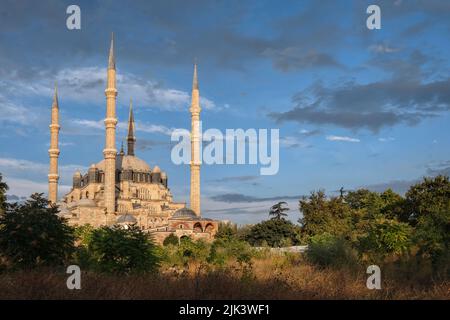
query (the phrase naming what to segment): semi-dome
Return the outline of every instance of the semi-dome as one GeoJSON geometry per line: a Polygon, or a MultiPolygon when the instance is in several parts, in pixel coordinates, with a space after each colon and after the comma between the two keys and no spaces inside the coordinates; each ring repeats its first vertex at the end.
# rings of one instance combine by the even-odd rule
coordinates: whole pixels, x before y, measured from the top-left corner
{"type": "Polygon", "coordinates": [[[96,205],[95,201],[91,199],[84,198],[77,201],[77,206],[82,207],[96,207],[96,205]]]}
{"type": "Polygon", "coordinates": [[[130,224],[137,223],[137,221],[135,217],[129,214],[124,214],[126,215],[121,215],[117,220],[116,222],[119,223],[126,224],[130,224]]]}
{"type": "Polygon", "coordinates": [[[194,211],[188,208],[180,208],[182,209],[178,209],[173,215],[172,218],[197,218],[197,216],[194,211]]]}
{"type": "MultiPolygon", "coordinates": [[[[150,166],[143,160],[135,156],[129,155],[125,155],[122,157],[117,157],[116,160],[116,169],[121,170],[130,170],[142,172],[150,172],[151,170],[150,166]]],[[[96,166],[99,170],[105,171],[105,160],[101,160],[96,166]]]]}

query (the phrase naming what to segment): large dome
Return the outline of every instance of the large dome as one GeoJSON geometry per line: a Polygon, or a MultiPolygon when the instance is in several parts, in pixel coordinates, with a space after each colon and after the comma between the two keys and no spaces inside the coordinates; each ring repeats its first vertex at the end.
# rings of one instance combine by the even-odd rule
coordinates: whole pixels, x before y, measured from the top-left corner
{"type": "MultiPolygon", "coordinates": [[[[142,172],[151,172],[151,169],[149,165],[143,160],[135,156],[127,155],[122,156],[124,157],[118,156],[117,155],[116,162],[116,169],[123,170],[130,170],[142,172]]],[[[103,160],[96,164],[96,167],[100,170],[105,171],[105,160],[103,160]]]]}

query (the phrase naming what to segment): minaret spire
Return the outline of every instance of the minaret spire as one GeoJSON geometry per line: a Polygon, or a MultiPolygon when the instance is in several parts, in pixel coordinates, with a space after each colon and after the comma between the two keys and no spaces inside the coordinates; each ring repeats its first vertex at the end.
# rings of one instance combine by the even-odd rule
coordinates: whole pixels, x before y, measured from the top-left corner
{"type": "Polygon", "coordinates": [[[50,159],[48,179],[48,198],[51,204],[55,204],[57,200],[59,175],[58,172],[58,159],[60,152],[58,144],[59,132],[60,128],[59,123],[59,110],[57,90],[56,83],[55,88],[52,106],[51,111],[50,137],[50,147],[48,151],[50,159]]]}
{"type": "Polygon", "coordinates": [[[129,115],[128,124],[127,146],[127,154],[133,156],[135,155],[134,150],[136,140],[135,135],[135,125],[133,113],[132,104],[132,100],[130,99],[129,115]]]}
{"type": "Polygon", "coordinates": [[[200,202],[200,164],[201,166],[200,153],[200,115],[201,109],[199,101],[199,91],[197,73],[197,62],[194,66],[193,82],[190,111],[191,115],[191,158],[190,169],[191,173],[190,190],[190,205],[192,210],[199,216],[201,215],[200,202]]]}
{"type": "Polygon", "coordinates": [[[106,116],[104,121],[105,125],[105,147],[103,151],[105,162],[104,193],[104,202],[107,216],[106,219],[108,224],[115,224],[115,213],[116,201],[115,196],[116,174],[116,158],[117,154],[115,138],[116,140],[116,126],[117,122],[116,113],[116,98],[117,94],[116,85],[116,75],[114,51],[114,39],[112,33],[111,44],[109,54],[107,77],[107,87],[105,91],[106,101],[106,116]]]}
{"type": "Polygon", "coordinates": [[[108,69],[115,69],[115,65],[114,48],[114,33],[111,33],[111,41],[109,55],[108,65],[108,69]]]}

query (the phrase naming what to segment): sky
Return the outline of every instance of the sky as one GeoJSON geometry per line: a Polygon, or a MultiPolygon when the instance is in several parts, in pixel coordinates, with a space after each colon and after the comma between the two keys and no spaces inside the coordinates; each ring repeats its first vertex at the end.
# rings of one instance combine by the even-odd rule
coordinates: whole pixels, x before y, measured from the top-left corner
{"type": "Polygon", "coordinates": [[[132,97],[137,130],[137,156],[167,172],[174,201],[189,201],[189,166],[173,164],[170,157],[173,144],[169,137],[175,128],[190,128],[189,106],[192,83],[193,61],[197,61],[202,110],[203,129],[280,129],[280,163],[277,175],[260,176],[260,165],[203,165],[201,171],[202,215],[209,218],[231,220],[239,224],[252,223],[267,219],[270,206],[279,201],[286,201],[290,208],[290,217],[294,222],[299,218],[298,199],[312,191],[323,189],[332,197],[342,187],[348,190],[364,187],[378,192],[390,187],[401,194],[424,176],[450,173],[450,66],[450,2],[445,0],[339,1],[236,1],[193,0],[189,1],[43,1],[1,0],[0,9],[0,171],[11,189],[7,192],[12,200],[47,191],[48,158],[50,113],[54,84],[58,85],[60,113],[60,197],[71,188],[73,173],[101,160],[104,146],[105,88],[106,71],[111,32],[114,32],[117,73],[117,114],[118,118],[117,145],[125,138],[129,103],[132,97]],[[66,7],[75,3],[81,8],[81,30],[68,30],[66,7]],[[366,9],[372,3],[381,8],[381,30],[368,30],[366,9]]]}

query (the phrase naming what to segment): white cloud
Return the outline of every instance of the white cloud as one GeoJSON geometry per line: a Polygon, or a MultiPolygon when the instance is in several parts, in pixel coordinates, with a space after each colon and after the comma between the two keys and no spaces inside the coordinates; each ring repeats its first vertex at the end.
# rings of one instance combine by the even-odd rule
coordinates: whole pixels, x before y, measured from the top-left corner
{"type": "Polygon", "coordinates": [[[376,53],[392,53],[397,52],[401,49],[392,47],[388,46],[390,45],[385,44],[374,44],[369,47],[369,50],[376,53]]]}
{"type": "Polygon", "coordinates": [[[326,140],[330,141],[334,141],[351,142],[356,143],[360,142],[360,139],[348,137],[346,136],[342,136],[330,135],[326,137],[326,140]]]}
{"type": "Polygon", "coordinates": [[[382,142],[386,142],[393,141],[396,139],[392,137],[389,137],[385,138],[381,137],[377,139],[379,140],[378,141],[382,142]]]}
{"type": "MultiPolygon", "coordinates": [[[[8,194],[13,195],[20,197],[27,197],[36,192],[39,193],[47,193],[48,189],[48,182],[38,182],[26,179],[14,178],[10,178],[6,181],[9,187],[8,194]]],[[[67,193],[71,189],[71,185],[59,185],[58,188],[59,197],[67,193]]]]}

